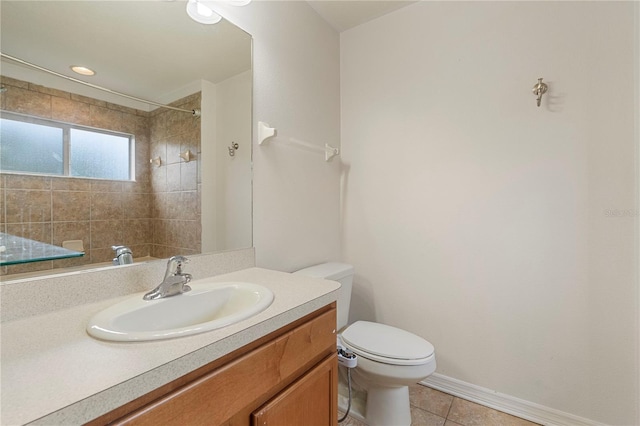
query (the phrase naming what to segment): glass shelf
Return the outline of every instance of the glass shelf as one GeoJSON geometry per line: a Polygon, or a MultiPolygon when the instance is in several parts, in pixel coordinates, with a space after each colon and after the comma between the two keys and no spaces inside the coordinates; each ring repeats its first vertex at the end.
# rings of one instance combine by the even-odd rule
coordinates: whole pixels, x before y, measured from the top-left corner
{"type": "Polygon", "coordinates": [[[84,252],[75,251],[45,243],[15,236],[10,234],[0,233],[0,266],[12,265],[33,262],[62,259],[79,257],[84,256],[84,252]]]}

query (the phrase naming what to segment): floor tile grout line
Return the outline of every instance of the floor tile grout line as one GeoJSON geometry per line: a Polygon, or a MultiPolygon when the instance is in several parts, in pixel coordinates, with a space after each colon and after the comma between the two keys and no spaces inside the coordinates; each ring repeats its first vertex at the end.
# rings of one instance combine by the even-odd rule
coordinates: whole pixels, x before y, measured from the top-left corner
{"type": "Polygon", "coordinates": [[[454,396],[453,396],[450,404],[449,405],[447,413],[445,417],[445,420],[449,420],[449,415],[451,411],[451,409],[453,405],[453,403],[456,397],[454,396]]]}

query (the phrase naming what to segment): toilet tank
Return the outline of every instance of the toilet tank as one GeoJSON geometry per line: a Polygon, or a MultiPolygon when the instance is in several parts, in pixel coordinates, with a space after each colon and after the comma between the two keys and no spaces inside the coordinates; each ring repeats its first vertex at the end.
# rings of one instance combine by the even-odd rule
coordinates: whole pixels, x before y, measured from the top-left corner
{"type": "Polygon", "coordinates": [[[311,277],[337,281],[341,283],[341,287],[338,291],[337,306],[337,329],[339,330],[347,325],[351,295],[354,271],[353,266],[348,264],[333,262],[313,266],[294,272],[296,274],[300,274],[311,277]]]}

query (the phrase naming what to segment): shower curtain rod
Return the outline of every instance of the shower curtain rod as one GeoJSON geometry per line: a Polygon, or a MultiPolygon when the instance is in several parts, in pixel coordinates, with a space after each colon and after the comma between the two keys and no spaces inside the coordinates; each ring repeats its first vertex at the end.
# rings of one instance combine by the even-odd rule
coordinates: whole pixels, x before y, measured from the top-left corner
{"type": "Polygon", "coordinates": [[[43,71],[62,78],[96,89],[140,102],[163,108],[169,109],[177,111],[190,113],[195,117],[199,117],[202,112],[198,109],[188,110],[163,104],[148,100],[129,95],[106,88],[71,77],[62,74],[20,59],[4,53],[0,52],[0,56],[38,70],[43,71]]]}

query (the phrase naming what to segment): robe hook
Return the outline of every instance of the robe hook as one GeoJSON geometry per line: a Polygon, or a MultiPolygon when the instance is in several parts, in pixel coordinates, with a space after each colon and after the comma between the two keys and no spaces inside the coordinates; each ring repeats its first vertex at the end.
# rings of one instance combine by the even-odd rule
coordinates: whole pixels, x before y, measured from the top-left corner
{"type": "Polygon", "coordinates": [[[543,78],[538,78],[538,83],[534,86],[532,90],[533,94],[537,96],[537,106],[540,107],[541,103],[542,95],[546,93],[548,90],[548,86],[547,84],[542,82],[543,78]]]}

